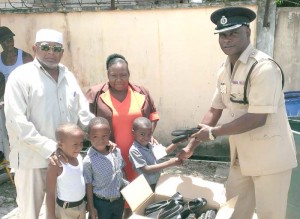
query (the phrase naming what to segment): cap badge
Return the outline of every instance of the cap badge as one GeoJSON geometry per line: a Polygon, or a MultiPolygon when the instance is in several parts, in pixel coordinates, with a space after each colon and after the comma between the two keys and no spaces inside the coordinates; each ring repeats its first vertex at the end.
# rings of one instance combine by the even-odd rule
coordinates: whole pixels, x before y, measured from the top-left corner
{"type": "Polygon", "coordinates": [[[223,26],[224,25],[227,23],[227,18],[224,16],[222,16],[221,20],[220,18],[220,22],[223,26]]]}

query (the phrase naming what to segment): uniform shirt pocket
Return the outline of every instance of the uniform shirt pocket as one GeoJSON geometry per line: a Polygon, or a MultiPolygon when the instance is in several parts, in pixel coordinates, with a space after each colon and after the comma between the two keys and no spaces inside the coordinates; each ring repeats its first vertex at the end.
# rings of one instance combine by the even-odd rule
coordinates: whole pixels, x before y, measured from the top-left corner
{"type": "Polygon", "coordinates": [[[234,100],[235,101],[243,101],[244,95],[244,83],[240,82],[236,82],[235,81],[231,82],[230,98],[234,100]]]}

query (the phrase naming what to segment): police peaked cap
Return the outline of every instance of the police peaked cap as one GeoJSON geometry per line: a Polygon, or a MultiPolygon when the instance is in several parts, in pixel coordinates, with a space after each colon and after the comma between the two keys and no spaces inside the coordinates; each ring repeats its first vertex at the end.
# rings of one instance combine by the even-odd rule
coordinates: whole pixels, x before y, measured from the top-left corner
{"type": "Polygon", "coordinates": [[[214,33],[219,33],[231,30],[238,28],[243,25],[247,25],[248,26],[256,17],[256,16],[255,12],[247,8],[241,7],[226,7],[217,10],[211,14],[211,21],[218,26],[215,28],[216,32],[214,33]]]}

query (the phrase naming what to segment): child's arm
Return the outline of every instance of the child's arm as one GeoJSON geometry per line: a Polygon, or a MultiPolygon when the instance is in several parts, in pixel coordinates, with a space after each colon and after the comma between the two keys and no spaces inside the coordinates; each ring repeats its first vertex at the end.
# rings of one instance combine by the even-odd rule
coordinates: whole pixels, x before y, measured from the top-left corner
{"type": "Polygon", "coordinates": [[[165,148],[167,154],[171,153],[177,148],[179,143],[175,143],[174,145],[173,143],[171,144],[167,147],[166,146],[166,150],[165,148]]]}
{"type": "Polygon", "coordinates": [[[160,163],[152,165],[148,165],[141,167],[142,171],[146,173],[150,173],[157,172],[163,170],[163,169],[168,167],[182,164],[182,160],[181,160],[176,157],[175,158],[171,158],[170,160],[160,163]]]}
{"type": "Polygon", "coordinates": [[[87,183],[86,186],[87,202],[88,209],[89,213],[91,219],[95,219],[98,218],[97,210],[95,209],[93,201],[93,188],[92,183],[87,183]]]}
{"type": "Polygon", "coordinates": [[[56,219],[55,212],[55,207],[56,199],[55,201],[56,193],[57,177],[59,176],[62,170],[61,169],[62,167],[49,163],[46,179],[46,203],[47,215],[47,219],[56,219]]]}

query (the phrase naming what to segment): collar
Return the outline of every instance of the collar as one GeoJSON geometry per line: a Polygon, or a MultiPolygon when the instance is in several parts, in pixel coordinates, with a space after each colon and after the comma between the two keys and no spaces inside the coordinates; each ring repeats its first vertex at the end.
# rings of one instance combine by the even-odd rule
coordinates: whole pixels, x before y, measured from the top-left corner
{"type": "MultiPolygon", "coordinates": [[[[241,62],[245,64],[247,63],[249,58],[256,50],[250,43],[240,56],[237,61],[241,62]]],[[[226,60],[224,64],[225,67],[229,69],[232,67],[230,67],[231,65],[230,60],[228,56],[227,56],[226,60]]]]}
{"type": "Polygon", "coordinates": [[[254,54],[252,53],[256,50],[255,49],[250,43],[248,46],[243,52],[240,56],[238,60],[243,63],[246,64],[248,62],[248,58],[249,58],[251,54],[254,54]]]}
{"type": "MultiPolygon", "coordinates": [[[[60,83],[66,75],[67,69],[65,66],[60,63],[58,65],[59,74],[58,79],[58,83],[60,83]]],[[[34,65],[44,73],[50,76],[49,74],[40,63],[37,58],[34,58],[33,63],[34,65]]]]}
{"type": "Polygon", "coordinates": [[[88,151],[87,154],[91,157],[97,155],[104,156],[106,155],[104,155],[98,151],[92,146],[91,146],[88,151]]]}
{"type": "Polygon", "coordinates": [[[143,146],[136,141],[135,142],[135,139],[133,143],[136,148],[145,150],[149,150],[154,146],[149,143],[146,145],[149,147],[143,146]]]}

